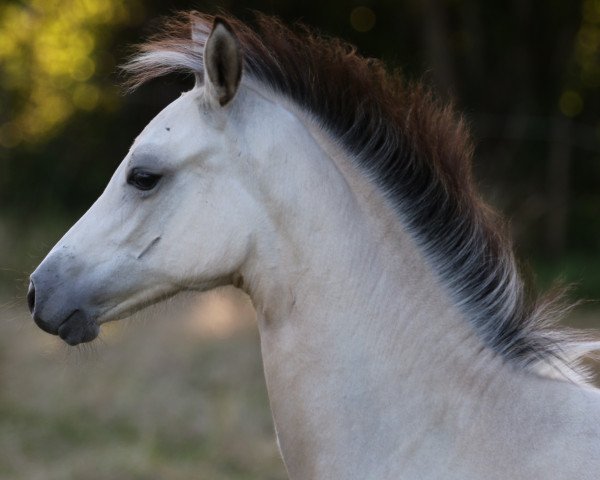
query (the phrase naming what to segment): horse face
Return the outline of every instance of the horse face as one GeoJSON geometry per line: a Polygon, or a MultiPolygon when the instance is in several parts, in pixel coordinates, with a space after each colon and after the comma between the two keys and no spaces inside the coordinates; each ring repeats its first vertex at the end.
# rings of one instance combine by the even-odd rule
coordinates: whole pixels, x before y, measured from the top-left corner
{"type": "Polygon", "coordinates": [[[28,303],[37,324],[47,332],[60,335],[70,345],[95,339],[101,323],[122,317],[185,289],[206,289],[229,282],[244,261],[251,244],[252,228],[258,221],[260,210],[244,180],[253,176],[244,171],[246,164],[238,147],[230,103],[239,82],[240,55],[235,38],[229,29],[216,25],[205,47],[206,74],[203,85],[185,94],[166,108],[144,129],[117,170],[103,193],[89,210],[62,238],[31,276],[28,303]],[[219,75],[211,75],[211,68],[218,69],[219,75]]]}

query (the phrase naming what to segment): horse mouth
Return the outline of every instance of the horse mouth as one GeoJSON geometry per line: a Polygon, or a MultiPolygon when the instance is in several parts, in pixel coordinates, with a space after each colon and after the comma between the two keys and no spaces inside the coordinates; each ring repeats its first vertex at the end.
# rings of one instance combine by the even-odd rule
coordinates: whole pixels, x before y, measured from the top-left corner
{"type": "Polygon", "coordinates": [[[66,344],[73,346],[91,341],[98,337],[99,331],[99,326],[95,321],[91,319],[80,310],[74,310],[59,326],[56,333],[66,344]]]}

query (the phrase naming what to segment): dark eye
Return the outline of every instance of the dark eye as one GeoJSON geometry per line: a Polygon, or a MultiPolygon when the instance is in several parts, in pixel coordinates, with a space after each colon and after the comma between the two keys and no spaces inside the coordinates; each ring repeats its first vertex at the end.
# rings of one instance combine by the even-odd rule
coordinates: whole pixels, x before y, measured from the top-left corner
{"type": "Polygon", "coordinates": [[[133,168],[130,172],[127,179],[127,183],[138,189],[143,191],[147,191],[153,189],[161,178],[161,175],[156,174],[137,168],[133,168]]]}

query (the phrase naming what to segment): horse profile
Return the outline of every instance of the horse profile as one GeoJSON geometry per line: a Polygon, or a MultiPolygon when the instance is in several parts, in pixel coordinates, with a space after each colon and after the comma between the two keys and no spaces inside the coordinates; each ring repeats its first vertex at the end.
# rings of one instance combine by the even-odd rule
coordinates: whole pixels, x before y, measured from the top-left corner
{"type": "Polygon", "coordinates": [[[511,246],[500,222],[478,196],[471,173],[472,148],[464,123],[423,88],[386,71],[380,62],[363,58],[344,42],[320,37],[304,27],[288,28],[274,18],[259,16],[253,28],[236,19],[190,13],[170,19],[163,32],[144,44],[126,66],[132,87],[172,71],[192,72],[197,84],[158,114],[140,134],[98,200],[62,238],[31,276],[28,303],[36,324],[72,345],[93,340],[103,323],[119,319],[184,290],[204,290],[234,282],[249,294],[257,311],[264,370],[275,427],[286,468],[291,479],[512,479],[598,479],[600,474],[600,391],[589,385],[577,359],[599,345],[553,327],[562,310],[553,299],[530,295],[516,268],[511,246]]]}

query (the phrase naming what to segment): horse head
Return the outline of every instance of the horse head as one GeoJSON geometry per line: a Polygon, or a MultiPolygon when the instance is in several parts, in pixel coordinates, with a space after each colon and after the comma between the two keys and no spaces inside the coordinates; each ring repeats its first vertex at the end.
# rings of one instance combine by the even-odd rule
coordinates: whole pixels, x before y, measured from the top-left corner
{"type": "Polygon", "coordinates": [[[253,226],[261,214],[246,181],[253,176],[243,158],[240,136],[230,118],[235,111],[233,100],[239,85],[242,71],[242,53],[235,34],[225,21],[217,18],[204,47],[204,77],[199,78],[194,88],[177,99],[155,117],[137,138],[100,197],[55,246],[31,276],[28,297],[29,308],[38,326],[72,345],[93,340],[99,333],[99,324],[126,316],[142,308],[187,289],[206,289],[230,282],[251,247],[253,226]]]}

